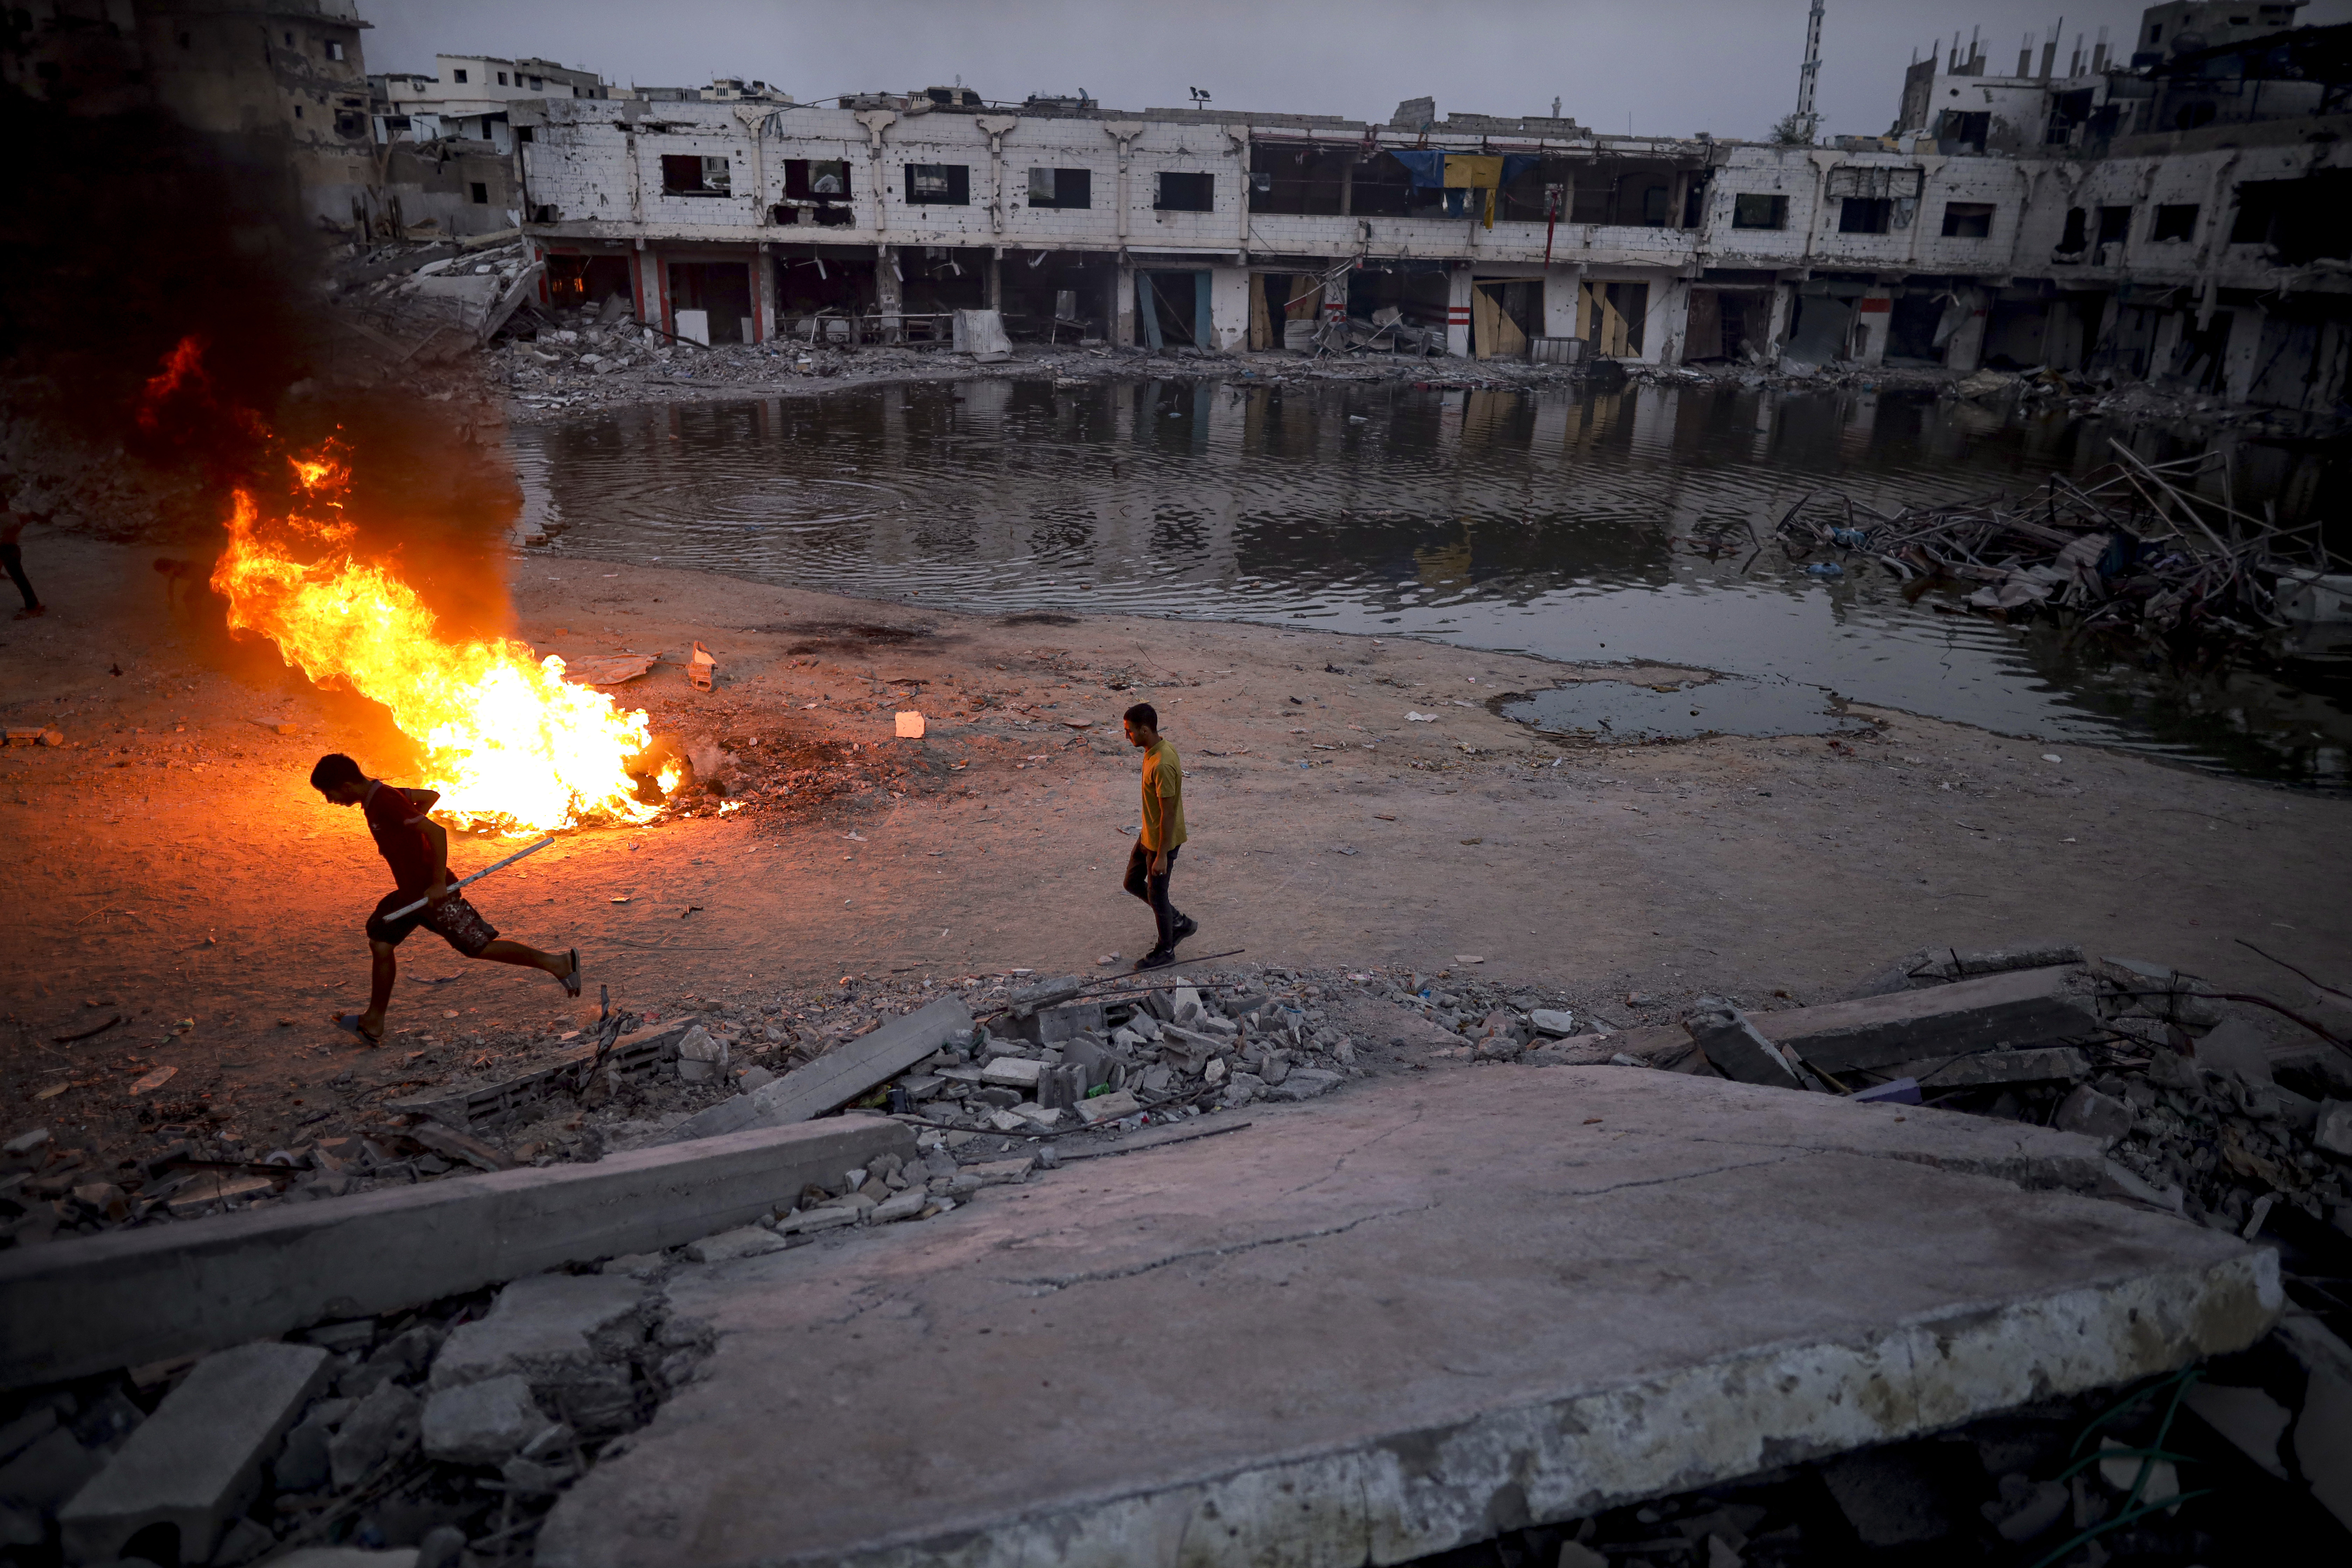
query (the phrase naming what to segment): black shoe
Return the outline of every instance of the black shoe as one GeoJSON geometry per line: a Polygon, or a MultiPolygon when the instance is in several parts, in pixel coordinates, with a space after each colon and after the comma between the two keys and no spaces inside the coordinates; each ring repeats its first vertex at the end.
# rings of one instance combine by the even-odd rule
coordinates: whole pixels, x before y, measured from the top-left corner
{"type": "Polygon", "coordinates": [[[1175,961],[1176,956],[1171,948],[1156,948],[1136,963],[1134,969],[1139,972],[1171,966],[1175,961]]]}
{"type": "Polygon", "coordinates": [[[1197,934],[1199,929],[1196,921],[1188,916],[1180,916],[1171,940],[1171,947],[1197,934]]]}

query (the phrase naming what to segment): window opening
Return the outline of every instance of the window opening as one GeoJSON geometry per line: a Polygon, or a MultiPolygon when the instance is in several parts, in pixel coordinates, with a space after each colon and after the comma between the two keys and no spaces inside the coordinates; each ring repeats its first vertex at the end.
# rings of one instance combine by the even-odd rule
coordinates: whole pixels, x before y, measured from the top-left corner
{"type": "Polygon", "coordinates": [[[910,163],[906,166],[906,200],[911,205],[969,205],[969,167],[965,165],[937,163],[910,163]]]}
{"type": "Polygon", "coordinates": [[[1213,210],[1213,175],[1206,173],[1160,173],[1158,176],[1155,209],[1164,211],[1208,212],[1213,210]]]}
{"type": "Polygon", "coordinates": [[[731,195],[731,173],[729,160],[723,156],[663,154],[661,161],[663,189],[666,195],[723,196],[731,195]]]}
{"type": "Polygon", "coordinates": [[[1846,197],[1842,199],[1839,232],[1850,234],[1885,234],[1890,231],[1894,203],[1891,197],[1846,197]]]}
{"type": "Polygon", "coordinates": [[[1945,204],[1941,234],[1947,237],[1985,238],[1990,236],[1995,207],[1990,204],[1952,202],[1945,204]]]}
{"type": "Polygon", "coordinates": [[[1054,168],[1032,167],[1029,172],[1028,206],[1039,208],[1058,209],[1085,209],[1090,207],[1090,171],[1083,168],[1054,168]]]}

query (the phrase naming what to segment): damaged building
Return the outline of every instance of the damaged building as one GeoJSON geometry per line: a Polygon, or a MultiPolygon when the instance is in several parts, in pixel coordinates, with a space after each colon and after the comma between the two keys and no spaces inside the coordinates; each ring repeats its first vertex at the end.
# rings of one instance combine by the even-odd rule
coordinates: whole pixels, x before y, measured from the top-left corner
{"type": "Polygon", "coordinates": [[[1981,43],[1952,43],[1906,72],[1895,132],[1807,146],[1595,133],[1569,118],[1438,114],[1432,100],[1408,100],[1384,124],[1307,114],[1107,109],[1084,96],[991,105],[970,88],[860,94],[820,103],[562,100],[513,103],[526,235],[547,263],[551,303],[612,301],[665,332],[708,343],[944,340],[957,309],[997,309],[1015,338],[1222,353],[1299,346],[1333,318],[1390,331],[1384,344],[1482,358],[1980,369],[2040,367],[2115,380],[2156,379],[2231,401],[2321,412],[2343,400],[2351,327],[2352,168],[2342,150],[2352,84],[2352,27],[2292,27],[2295,4],[2253,6],[2246,27],[2195,26],[2206,6],[2155,6],[2129,58],[2053,39],[1997,79],[1981,43]]]}

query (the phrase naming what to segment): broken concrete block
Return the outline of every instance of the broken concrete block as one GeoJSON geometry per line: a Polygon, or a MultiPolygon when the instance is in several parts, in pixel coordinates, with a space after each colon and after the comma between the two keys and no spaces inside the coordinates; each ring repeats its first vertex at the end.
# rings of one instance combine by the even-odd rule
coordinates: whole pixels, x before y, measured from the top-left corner
{"type": "Polygon", "coordinates": [[[1902,1077],[1862,1089],[1848,1097],[1855,1103],[1886,1103],[1917,1105],[1924,1103],[1919,1084],[1915,1078],[1902,1077]]]}
{"type": "Polygon", "coordinates": [[[895,1194],[874,1208],[868,1216],[871,1223],[885,1224],[914,1218],[919,1215],[930,1201],[928,1193],[919,1190],[910,1190],[895,1194]]]}
{"type": "Polygon", "coordinates": [[[759,1129],[691,1144],[629,1151],[593,1162],[519,1170],[370,1193],[348,1202],[286,1205],[169,1226],[128,1229],[61,1246],[16,1247],[0,1252],[0,1387],[26,1387],[202,1352],[257,1336],[282,1334],[319,1321],[398,1310],[541,1268],[681,1245],[726,1226],[749,1222],[808,1184],[837,1184],[844,1170],[887,1152],[913,1153],[913,1131],[887,1117],[845,1116],[813,1125],[759,1129]]]}
{"type": "Polygon", "coordinates": [[[315,1401],[289,1434],[268,1468],[272,1485],[280,1492],[296,1493],[321,1490],[331,1483],[329,1451],[333,1427],[348,1415],[355,1401],[336,1398],[315,1401]]]}
{"type": "Polygon", "coordinates": [[[404,1454],[417,1443],[421,1429],[422,1404],[415,1393],[397,1384],[386,1383],[356,1404],[330,1441],[329,1455],[331,1483],[339,1489],[352,1488],[389,1460],[404,1454]]]}
{"type": "Polygon", "coordinates": [[[1040,1045],[1059,1045],[1088,1033],[1101,1034],[1106,1026],[1105,1007],[1101,1002],[1080,1002],[1042,1009],[1024,1017],[1017,1014],[1005,1021],[1005,1030],[1010,1036],[1040,1045]]]}
{"type": "Polygon", "coordinates": [[[678,1075],[681,1082],[693,1083],[714,1081],[725,1072],[730,1061],[729,1047],[723,1040],[713,1037],[703,1026],[696,1026],[680,1038],[677,1049],[678,1075]]]}
{"type": "Polygon", "coordinates": [[[536,1392],[583,1382],[603,1382],[602,1373],[612,1363],[625,1362],[645,1342],[645,1325],[639,1314],[644,1288],[625,1276],[540,1274],[518,1279],[500,1291],[488,1316],[453,1331],[432,1366],[429,1385],[436,1390],[516,1373],[527,1378],[536,1392]]]}
{"type": "Polygon", "coordinates": [[[981,1186],[1019,1183],[1025,1181],[1036,1163],[1034,1159],[1024,1156],[993,1162],[981,1163],[963,1167],[960,1174],[974,1177],[981,1186]]]}
{"type": "Polygon", "coordinates": [[[99,1475],[79,1489],[58,1514],[62,1542],[68,1560],[86,1563],[119,1556],[133,1536],[153,1525],[168,1525],[176,1531],[183,1561],[201,1562],[210,1555],[226,1527],[249,1503],[260,1486],[263,1463],[329,1374],[331,1357],[317,1346],[259,1342],[226,1351],[201,1360],[99,1475]]]}
{"type": "Polygon", "coordinates": [[[1738,1081],[1794,1089],[1802,1086],[1784,1054],[1759,1032],[1748,1018],[1734,1011],[1727,1021],[1705,1023],[1694,1018],[1690,1037],[1710,1063],[1726,1077],[1738,1081]]]}
{"type": "Polygon", "coordinates": [[[491,1466],[502,1464],[556,1425],[539,1410],[525,1377],[512,1374],[433,1392],[425,1404],[422,1420],[422,1443],[428,1458],[463,1465],[491,1466]]]}
{"type": "Polygon", "coordinates": [[[2293,1419],[2293,1414],[2262,1388],[2216,1384],[2200,1381],[2191,1384],[2183,1400],[2189,1408],[2267,1472],[2282,1481],[2291,1479],[2280,1455],[2280,1441],[2293,1419]]]}
{"type": "Polygon", "coordinates": [[[2082,1051],[2070,1046],[2032,1049],[1983,1051],[1935,1064],[1909,1064],[1899,1069],[1916,1077],[1923,1090],[1930,1092],[1982,1085],[2079,1079],[2089,1074],[2089,1060],[2082,1051]]]}
{"type": "Polygon", "coordinates": [[[1748,1021],[1773,1044],[1793,1047],[1804,1062],[1832,1073],[1892,1068],[1895,1063],[1952,1057],[1997,1048],[2022,1048],[2090,1035],[2099,1026],[2095,1011],[2072,966],[2021,971],[1961,980],[1946,985],[1783,1012],[1751,1014],[1748,1021]]]}
{"type": "Polygon", "coordinates": [[[1079,1100],[1075,1107],[1080,1119],[1088,1126],[1138,1113],[1144,1108],[1133,1094],[1124,1089],[1079,1100]]]}
{"type": "Polygon", "coordinates": [[[315,1546],[302,1548],[270,1560],[269,1568],[418,1568],[419,1549],[414,1547],[387,1549],[379,1551],[346,1546],[315,1546]]]}
{"type": "Polygon", "coordinates": [[[982,1084],[1024,1089],[1035,1089],[1042,1077],[1046,1064],[1032,1058],[1007,1056],[995,1058],[982,1069],[982,1084]]]}
{"type": "Polygon", "coordinates": [[[2078,1085],[2058,1109],[2052,1123],[2062,1130],[2101,1138],[2111,1142],[2129,1132],[2134,1120],[2130,1106],[2123,1100],[2103,1094],[2087,1083],[2078,1085]]]}
{"type": "Polygon", "coordinates": [[[1269,1098],[1297,1101],[1316,1098],[1336,1087],[1342,1081],[1341,1075],[1328,1069],[1297,1068],[1291,1069],[1281,1084],[1269,1089],[1269,1098]]]}
{"type": "Polygon", "coordinates": [[[859,1208],[846,1204],[821,1205],[799,1211],[778,1220],[776,1235],[806,1234],[856,1223],[860,1215],[859,1208]]]}
{"type": "Polygon", "coordinates": [[[1529,1015],[1530,1024],[1538,1033],[1558,1038],[1569,1037],[1575,1033],[1573,1013],[1568,1010],[1535,1009],[1529,1015]]]}
{"type": "Polygon", "coordinates": [[[786,1244],[782,1237],[755,1224],[725,1231],[688,1244],[685,1250],[688,1259],[699,1263],[713,1263],[761,1255],[783,1249],[786,1244]]]}
{"type": "Polygon", "coordinates": [[[2315,1147],[2337,1155],[2352,1157],[2352,1100],[2329,1100],[2323,1103],[2316,1116],[2313,1140],[2315,1147]]]}
{"type": "Polygon", "coordinates": [[[947,998],[894,1020],[747,1094],[734,1096],[691,1117],[669,1134],[668,1142],[682,1142],[750,1129],[780,1127],[805,1121],[856,1100],[938,1051],[955,1032],[971,1028],[971,1015],[961,1000],[947,998]]]}
{"type": "Polygon", "coordinates": [[[2194,1043],[2193,1053],[2199,1066],[2209,1070],[2233,1072],[2248,1082],[2267,1084],[2273,1081],[2268,1038],[2258,1027],[2242,1017],[2228,1017],[2194,1043]]]}

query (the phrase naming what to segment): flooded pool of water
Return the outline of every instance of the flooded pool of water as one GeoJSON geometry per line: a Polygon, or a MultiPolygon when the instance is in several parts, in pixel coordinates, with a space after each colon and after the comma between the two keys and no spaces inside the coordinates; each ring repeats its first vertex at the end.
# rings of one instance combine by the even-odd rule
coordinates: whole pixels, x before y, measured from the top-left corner
{"type": "MultiPolygon", "coordinates": [[[[529,506],[564,523],[561,554],[701,566],[791,585],[997,613],[1070,609],[1223,617],[1359,632],[1403,633],[1579,661],[1645,659],[1803,687],[2020,735],[2109,742],[2274,779],[2343,785],[2352,748],[2352,695],[2321,667],[2189,678],[2068,645],[2053,627],[2014,628],[1960,613],[1937,594],[1912,604],[1874,567],[1826,583],[1751,539],[1807,490],[1828,486],[1885,509],[2036,487],[2054,472],[2082,477],[2109,459],[2111,429],[2097,422],[1891,395],[1649,388],[1498,393],[1418,390],[1408,384],[1142,381],[1061,388],[1043,380],[933,384],[810,396],[610,410],[514,433],[529,506]]],[[[2340,457],[2249,439],[2228,448],[2235,502],[2301,519],[2341,489],[2340,457]]],[[[2155,458],[2187,450],[2143,435],[2134,445],[2155,458]]]]}

